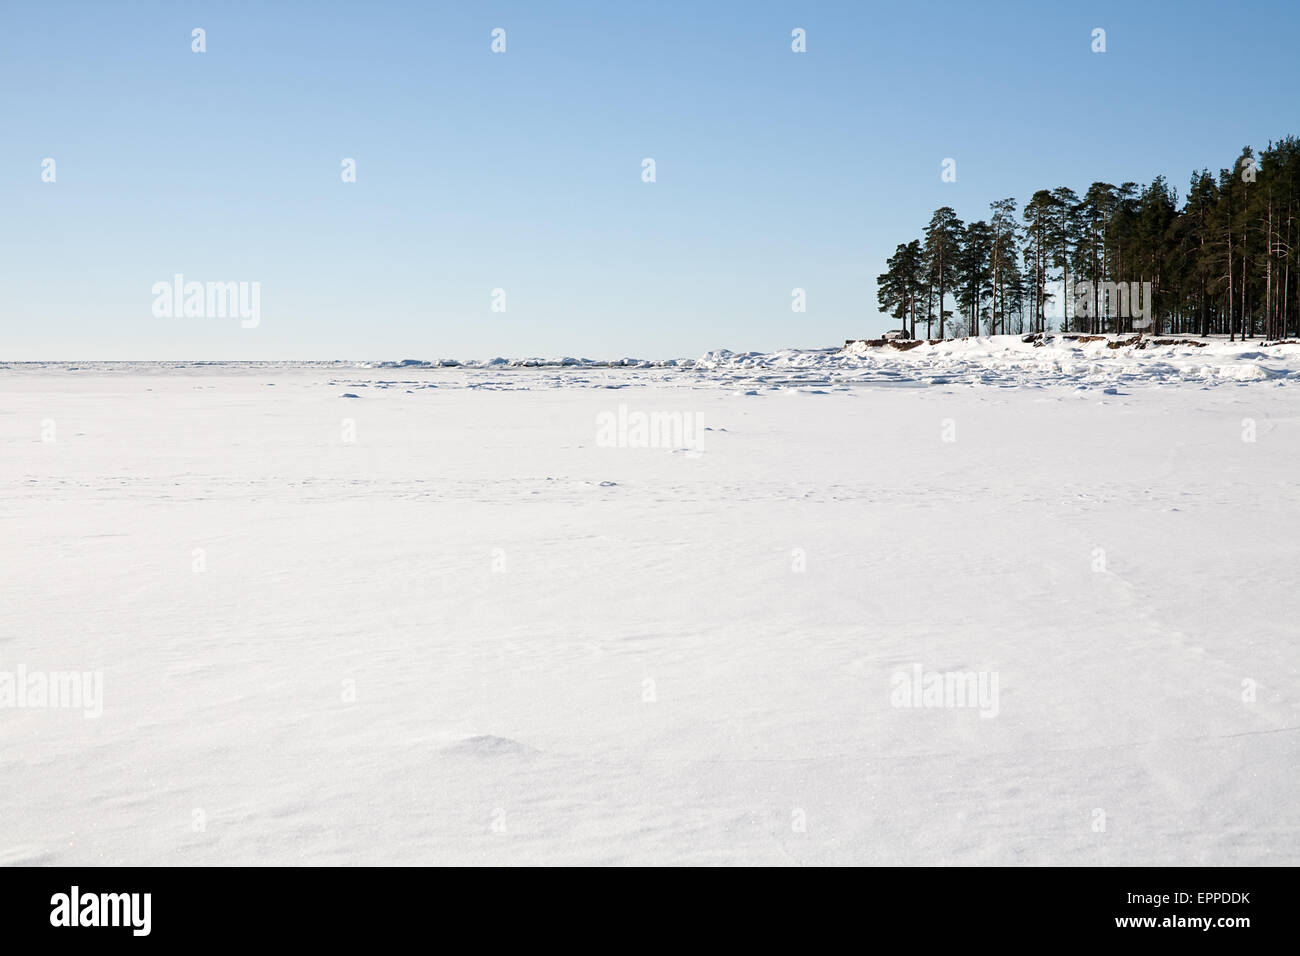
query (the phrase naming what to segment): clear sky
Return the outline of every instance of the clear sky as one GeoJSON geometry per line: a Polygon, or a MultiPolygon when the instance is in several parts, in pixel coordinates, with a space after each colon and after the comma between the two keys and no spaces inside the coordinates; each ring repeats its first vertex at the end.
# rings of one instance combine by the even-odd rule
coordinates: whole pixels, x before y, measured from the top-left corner
{"type": "Polygon", "coordinates": [[[1045,187],[1168,177],[1182,195],[1193,168],[1230,165],[1241,146],[1300,132],[1300,3],[1292,2],[665,2],[61,2],[0,4],[0,359],[471,358],[534,355],[691,357],[711,348],[821,347],[884,329],[873,282],[896,243],[917,237],[935,207],[951,204],[963,219],[985,217],[989,201],[1045,187]],[[153,285],[180,272],[187,280],[260,282],[260,324],[250,329],[230,317],[155,317],[153,285]],[[940,163],[955,158],[957,182],[941,182],[940,163]],[[805,29],[807,53],[791,52],[793,28],[805,29]],[[206,53],[191,52],[193,28],[206,30],[206,53]],[[793,288],[806,289],[806,313],[791,311],[793,288]],[[356,183],[341,181],[343,159],[356,159],[356,183]],[[506,52],[492,53],[492,29],[506,30],[506,52]],[[1091,52],[1095,27],[1106,29],[1106,53],[1091,52]],[[645,157],[655,159],[656,182],[641,181],[645,157]],[[505,289],[505,312],[492,311],[492,289],[505,289]],[[55,159],[55,182],[42,182],[44,159],[55,159]]]}

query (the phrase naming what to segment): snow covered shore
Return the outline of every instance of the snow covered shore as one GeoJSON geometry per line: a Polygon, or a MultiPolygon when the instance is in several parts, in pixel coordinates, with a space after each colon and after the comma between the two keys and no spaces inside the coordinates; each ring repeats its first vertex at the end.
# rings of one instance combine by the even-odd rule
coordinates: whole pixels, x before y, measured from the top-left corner
{"type": "Polygon", "coordinates": [[[1145,345],[1142,349],[1107,347],[1116,337],[1085,342],[1057,337],[1038,347],[1014,335],[920,343],[906,350],[855,344],[839,349],[784,349],[771,352],[735,352],[720,348],[696,358],[657,360],[630,358],[599,360],[584,358],[405,359],[392,361],[284,362],[257,363],[189,362],[129,363],[116,362],[0,363],[0,373],[26,375],[57,371],[134,373],[150,376],[178,373],[205,375],[282,370],[295,374],[310,369],[334,370],[341,376],[359,369],[370,382],[372,373],[383,372],[378,384],[438,384],[512,388],[559,385],[619,385],[619,373],[636,373],[632,381],[677,386],[732,386],[751,383],[764,387],[811,386],[972,384],[1094,387],[1300,381],[1300,343],[1268,344],[1258,341],[1230,343],[1225,339],[1212,339],[1200,347],[1191,339],[1179,344],[1145,345]],[[542,378],[519,375],[520,370],[531,371],[542,378]]]}
{"type": "Polygon", "coordinates": [[[0,706],[0,863],[93,864],[144,863],[1300,863],[1300,651],[1295,563],[1300,517],[1300,347],[1218,344],[1133,351],[992,340],[891,351],[719,353],[678,365],[146,364],[0,365],[0,674],[100,674],[99,716],[77,706],[0,706]],[[601,439],[600,421],[694,422],[693,441],[676,443],[671,428],[601,439]]]}

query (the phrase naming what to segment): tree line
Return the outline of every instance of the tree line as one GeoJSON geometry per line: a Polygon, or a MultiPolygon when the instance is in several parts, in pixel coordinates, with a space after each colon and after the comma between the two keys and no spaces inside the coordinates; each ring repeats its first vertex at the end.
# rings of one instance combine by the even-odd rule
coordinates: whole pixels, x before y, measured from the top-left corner
{"type": "Polygon", "coordinates": [[[1256,153],[1247,146],[1230,169],[1194,171],[1184,201],[1161,175],[1148,184],[1093,182],[1081,196],[1067,186],[1035,191],[1022,210],[1013,197],[992,202],[987,218],[964,224],[948,205],[935,211],[921,238],[899,244],[877,281],[879,307],[915,335],[920,322],[927,337],[1060,331],[1100,334],[1135,331],[1280,339],[1296,334],[1300,319],[1300,267],[1296,232],[1300,213],[1300,140],[1292,135],[1256,153]],[[1126,294],[1147,294],[1147,319],[1137,319],[1126,294]]]}

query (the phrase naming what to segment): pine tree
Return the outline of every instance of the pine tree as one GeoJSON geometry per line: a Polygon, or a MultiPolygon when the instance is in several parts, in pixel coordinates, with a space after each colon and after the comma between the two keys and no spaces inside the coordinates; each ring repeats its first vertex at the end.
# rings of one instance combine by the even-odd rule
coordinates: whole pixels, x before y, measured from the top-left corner
{"type": "Polygon", "coordinates": [[[915,337],[916,312],[920,297],[925,288],[922,251],[919,239],[896,246],[895,254],[887,260],[887,271],[877,277],[877,298],[880,309],[895,318],[901,320],[903,329],[908,329],[910,320],[910,336],[915,337]]]}
{"type": "Polygon", "coordinates": [[[1162,278],[1171,267],[1171,230],[1176,217],[1176,195],[1169,187],[1162,176],[1158,176],[1140,194],[1137,207],[1136,233],[1140,252],[1135,263],[1139,281],[1150,282],[1154,314],[1156,322],[1153,333],[1161,331],[1162,278]]]}
{"type": "Polygon", "coordinates": [[[1184,272],[1190,286],[1182,291],[1189,296],[1192,313],[1196,315],[1199,335],[1208,335],[1210,323],[1210,284],[1214,269],[1211,224],[1212,211],[1218,202],[1218,186],[1206,169],[1193,174],[1184,211],[1177,221],[1177,232],[1186,268],[1184,272]]]}
{"type": "Polygon", "coordinates": [[[1218,192],[1218,201],[1211,210],[1209,228],[1211,242],[1209,291],[1223,293],[1223,324],[1231,340],[1235,342],[1237,331],[1234,291],[1235,265],[1234,259],[1235,219],[1234,212],[1240,202],[1240,180],[1233,169],[1224,168],[1219,171],[1218,192]]]}
{"type": "Polygon", "coordinates": [[[1101,333],[1105,331],[1102,313],[1101,284],[1105,277],[1105,267],[1108,249],[1107,238],[1108,227],[1116,199],[1116,188],[1109,183],[1093,182],[1080,202],[1078,209],[1083,232],[1078,247],[1079,258],[1076,265],[1087,277],[1091,284],[1091,299],[1088,328],[1089,333],[1101,333]]]}
{"type": "Polygon", "coordinates": [[[1030,332],[1045,332],[1045,311],[1047,272],[1053,228],[1054,202],[1051,192],[1045,189],[1041,189],[1034,193],[1024,209],[1023,216],[1027,231],[1026,238],[1025,259],[1033,285],[1033,309],[1030,332]]]}
{"type": "MultiPolygon", "coordinates": [[[[1138,203],[1137,198],[1138,185],[1133,182],[1124,182],[1117,188],[1114,208],[1112,212],[1110,230],[1110,275],[1117,282],[1132,283],[1134,270],[1133,262],[1136,240],[1138,203]]],[[[1120,317],[1116,324],[1116,332],[1125,331],[1121,326],[1125,317],[1120,317]]],[[[1132,331],[1132,314],[1131,309],[1128,318],[1128,331],[1132,331]]]]}
{"type": "Polygon", "coordinates": [[[968,224],[964,232],[957,276],[958,286],[957,299],[959,308],[966,318],[968,335],[979,336],[984,297],[988,287],[989,263],[992,246],[992,236],[989,224],[981,219],[968,224]]]}
{"type": "Polygon", "coordinates": [[[1074,242],[1078,234],[1077,219],[1078,197],[1074,190],[1067,187],[1057,187],[1051,191],[1055,214],[1052,227],[1051,244],[1053,251],[1053,264],[1061,270],[1062,292],[1062,312],[1061,329],[1066,332],[1070,327],[1070,307],[1073,296],[1071,277],[1071,264],[1075,257],[1074,242]]]}
{"type": "Polygon", "coordinates": [[[949,314],[945,301],[947,293],[955,284],[962,229],[962,224],[951,207],[944,206],[936,211],[925,231],[925,255],[932,285],[937,292],[939,310],[938,315],[940,339],[946,337],[945,319],[949,314]]]}
{"type": "Polygon", "coordinates": [[[1005,317],[1008,312],[1007,291],[1018,283],[1020,275],[1017,262],[1018,226],[1015,220],[1016,202],[1012,197],[990,203],[993,214],[990,222],[991,240],[990,267],[992,324],[990,334],[997,334],[999,317],[1002,317],[1002,328],[1005,333],[1005,317]]]}
{"type": "Polygon", "coordinates": [[[916,315],[921,296],[926,288],[923,250],[920,240],[913,240],[905,246],[905,255],[902,270],[908,292],[909,302],[910,327],[909,334],[913,340],[916,336],[916,315]]]}

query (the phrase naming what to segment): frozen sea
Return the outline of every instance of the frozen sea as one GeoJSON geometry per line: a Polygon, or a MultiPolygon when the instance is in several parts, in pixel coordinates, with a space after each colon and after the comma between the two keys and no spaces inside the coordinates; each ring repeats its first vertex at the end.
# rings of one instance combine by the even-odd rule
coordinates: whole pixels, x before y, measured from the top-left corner
{"type": "Polygon", "coordinates": [[[679,362],[561,360],[292,363],[0,363],[0,864],[1300,864],[1300,493],[1300,346],[1219,343],[1134,349],[1002,338],[913,348],[714,353],[679,362]],[[74,701],[58,675],[85,677],[86,698],[74,701]]]}

